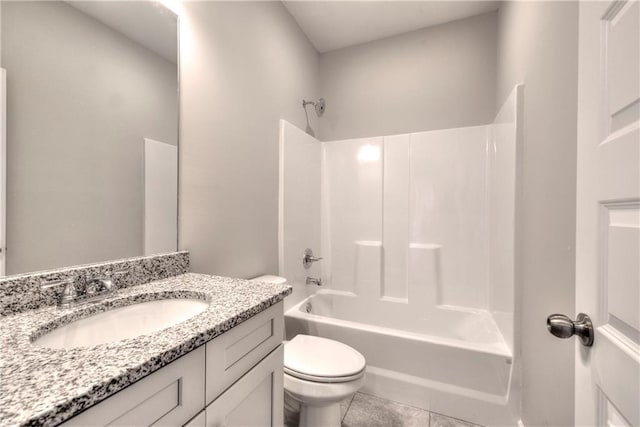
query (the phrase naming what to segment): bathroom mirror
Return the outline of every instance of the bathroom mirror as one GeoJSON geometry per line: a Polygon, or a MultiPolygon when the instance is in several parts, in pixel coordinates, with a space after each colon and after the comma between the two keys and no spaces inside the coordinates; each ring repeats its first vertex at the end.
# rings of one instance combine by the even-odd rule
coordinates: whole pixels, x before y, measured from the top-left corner
{"type": "Polygon", "coordinates": [[[1,255],[6,275],[171,251],[177,248],[178,76],[178,20],[175,14],[158,2],[152,1],[34,1],[1,1],[1,67],[6,70],[6,112],[2,128],[6,128],[6,240],[1,255]]]}

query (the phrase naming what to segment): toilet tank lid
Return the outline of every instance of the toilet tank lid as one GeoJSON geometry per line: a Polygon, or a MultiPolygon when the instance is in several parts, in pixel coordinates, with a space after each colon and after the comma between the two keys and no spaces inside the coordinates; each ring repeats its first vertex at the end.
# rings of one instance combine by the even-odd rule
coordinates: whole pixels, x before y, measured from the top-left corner
{"type": "Polygon", "coordinates": [[[277,284],[283,284],[287,283],[287,279],[283,277],[272,275],[264,275],[251,279],[251,281],[262,282],[277,284]]]}

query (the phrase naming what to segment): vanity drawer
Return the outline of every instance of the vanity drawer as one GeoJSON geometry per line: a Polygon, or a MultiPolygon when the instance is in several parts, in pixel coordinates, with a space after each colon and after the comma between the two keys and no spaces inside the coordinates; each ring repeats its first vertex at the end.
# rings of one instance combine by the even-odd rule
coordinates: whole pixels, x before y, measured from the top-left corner
{"type": "Polygon", "coordinates": [[[282,342],[284,324],[283,303],[280,302],[228,331],[206,344],[206,404],[212,402],[237,380],[259,362],[282,342]]]}
{"type": "Polygon", "coordinates": [[[199,412],[204,406],[204,386],[205,374],[204,370],[205,348],[202,346],[110,397],[106,400],[92,407],[62,424],[66,427],[77,426],[90,426],[104,425],[117,426],[182,425],[199,412]]]}

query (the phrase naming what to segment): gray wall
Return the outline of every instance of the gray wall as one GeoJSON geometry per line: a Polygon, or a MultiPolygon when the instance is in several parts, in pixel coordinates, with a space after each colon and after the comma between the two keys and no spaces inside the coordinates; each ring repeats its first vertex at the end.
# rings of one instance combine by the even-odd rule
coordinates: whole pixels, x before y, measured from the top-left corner
{"type": "Polygon", "coordinates": [[[548,333],[545,326],[546,316],[552,313],[574,314],[574,274],[577,84],[578,26],[578,2],[505,2],[499,11],[499,42],[498,47],[497,106],[501,105],[516,83],[524,82],[524,140],[520,170],[517,272],[517,301],[520,318],[523,393],[522,418],[526,426],[573,426],[574,340],[559,340],[548,333]]]}
{"type": "Polygon", "coordinates": [[[181,23],[181,108],[179,234],[179,247],[191,251],[192,271],[240,277],[249,277],[266,273],[278,273],[277,229],[278,207],[278,119],[283,118],[303,129],[307,123],[301,104],[302,98],[317,98],[318,54],[280,2],[184,2],[181,23]]]}
{"type": "Polygon", "coordinates": [[[177,75],[176,66],[95,20],[62,2],[2,2],[2,66],[7,69],[8,115],[7,158],[7,273],[15,273],[138,255],[142,255],[143,185],[143,137],[176,143],[177,129],[177,75]]]}
{"type": "Polygon", "coordinates": [[[494,116],[497,30],[497,13],[493,12],[389,38],[325,53],[320,56],[320,95],[326,99],[327,110],[320,122],[320,140],[327,140],[404,133],[427,130],[486,124],[491,122],[494,116]]]}

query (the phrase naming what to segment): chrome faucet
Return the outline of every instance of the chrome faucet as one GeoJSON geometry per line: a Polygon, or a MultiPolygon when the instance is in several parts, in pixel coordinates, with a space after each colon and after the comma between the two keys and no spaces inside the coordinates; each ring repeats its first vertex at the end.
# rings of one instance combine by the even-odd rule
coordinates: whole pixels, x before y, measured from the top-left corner
{"type": "Polygon", "coordinates": [[[64,281],[65,285],[58,303],[58,307],[63,309],[72,307],[84,303],[95,302],[101,300],[114,293],[115,289],[113,282],[110,278],[94,278],[86,283],[84,294],[79,294],[73,280],[69,279],[64,281]]]}
{"type": "Polygon", "coordinates": [[[320,278],[307,277],[306,280],[306,284],[309,285],[322,286],[322,279],[320,278]]]}
{"type": "Polygon", "coordinates": [[[309,269],[312,265],[315,262],[319,261],[323,259],[322,257],[315,257],[313,253],[312,249],[308,248],[304,251],[303,261],[303,266],[305,269],[309,269]]]}

